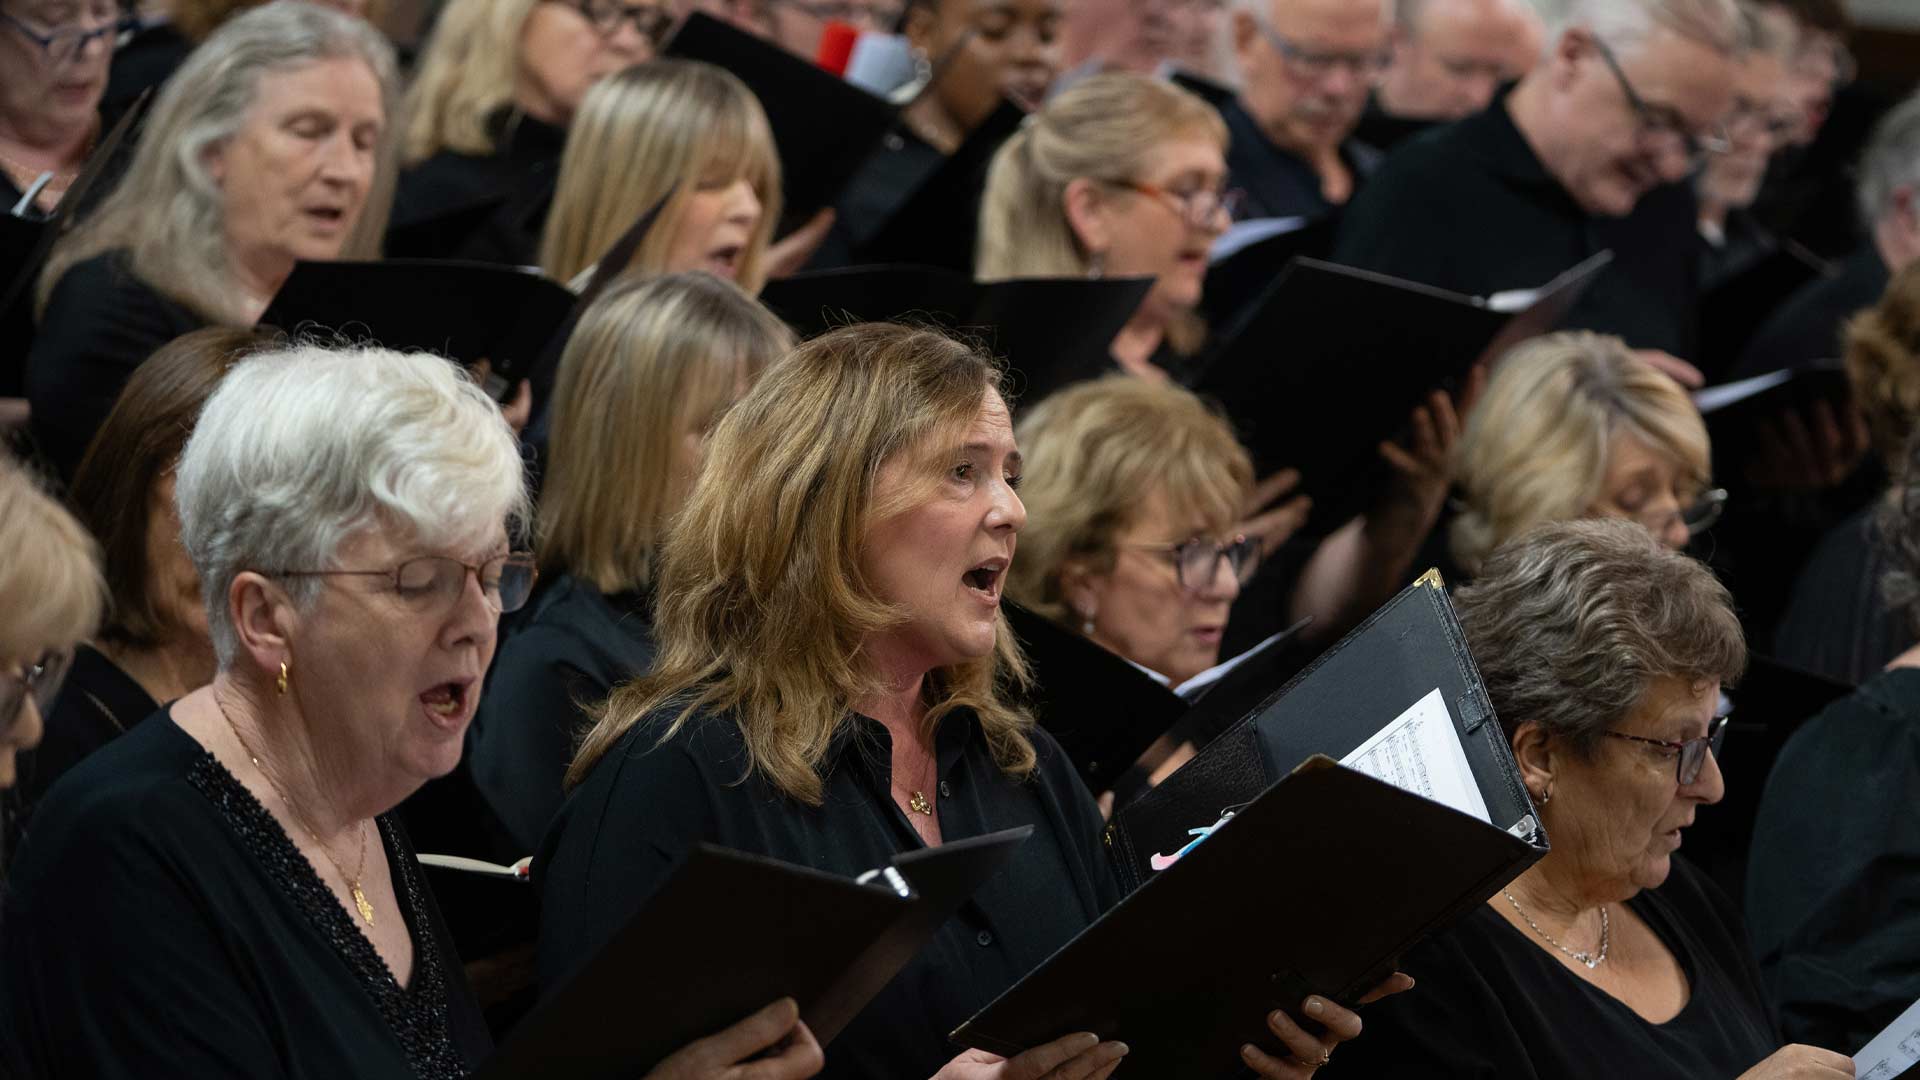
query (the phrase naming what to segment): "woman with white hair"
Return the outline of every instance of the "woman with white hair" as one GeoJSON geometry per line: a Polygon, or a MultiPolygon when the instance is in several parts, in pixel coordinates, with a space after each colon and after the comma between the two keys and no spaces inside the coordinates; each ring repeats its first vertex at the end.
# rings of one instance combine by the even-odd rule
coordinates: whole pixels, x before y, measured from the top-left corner
{"type": "MultiPolygon", "coordinates": [[[[0,1073],[31,1076],[458,1077],[487,1052],[487,1033],[395,808],[426,781],[453,769],[494,647],[497,616],[524,604],[535,577],[531,555],[513,550],[508,527],[526,516],[527,495],[515,438],[488,396],[444,360],[422,354],[300,347],[252,356],[234,367],[209,401],[179,463],[175,490],[183,540],[203,584],[218,669],[212,684],[186,696],[86,760],[50,792],[16,861],[0,920],[0,1073]]],[[[769,1076],[801,1077],[818,1065],[818,1049],[784,1001],[685,1052],[710,1062],[720,1039],[736,1061],[794,1034],[769,1076]]],[[[680,1057],[672,1076],[711,1075],[680,1057]]]]}
{"type": "Polygon", "coordinates": [[[298,260],[321,260],[374,254],[390,200],[392,163],[384,148],[396,78],[392,48],[361,19],[296,0],[280,0],[234,18],[210,38],[168,83],[158,99],[122,182],[97,210],[56,246],[38,285],[39,332],[28,360],[27,385],[34,434],[62,476],[69,476],[132,370],[164,342],[206,325],[252,326],[298,260]]]}

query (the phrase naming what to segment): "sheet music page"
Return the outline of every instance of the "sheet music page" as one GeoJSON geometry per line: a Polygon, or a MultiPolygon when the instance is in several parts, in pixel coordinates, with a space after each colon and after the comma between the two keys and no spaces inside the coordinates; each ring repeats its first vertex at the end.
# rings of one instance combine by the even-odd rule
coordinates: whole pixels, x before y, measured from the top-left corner
{"type": "Polygon", "coordinates": [[[1473,774],[1460,738],[1440,690],[1435,688],[1341,761],[1343,765],[1410,792],[1442,803],[1492,824],[1490,814],[1473,774]]]}
{"type": "Polygon", "coordinates": [[[1297,231],[1309,225],[1311,220],[1303,216],[1250,219],[1235,223],[1215,241],[1209,253],[1209,262],[1219,262],[1258,242],[1276,236],[1297,231]]]}
{"type": "Polygon", "coordinates": [[[1855,1075],[1860,1080],[1888,1080],[1903,1075],[1912,1066],[1920,1062],[1920,1001],[1916,1001],[1903,1012],[1897,1020],[1876,1037],[1853,1058],[1855,1075]]]}

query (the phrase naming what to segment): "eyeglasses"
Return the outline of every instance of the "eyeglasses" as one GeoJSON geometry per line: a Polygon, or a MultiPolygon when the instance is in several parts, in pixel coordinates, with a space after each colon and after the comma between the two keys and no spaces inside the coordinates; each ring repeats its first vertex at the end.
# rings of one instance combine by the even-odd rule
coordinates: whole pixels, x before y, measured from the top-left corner
{"type": "Polygon", "coordinates": [[[465,591],[468,573],[475,576],[490,606],[498,613],[514,612],[526,603],[537,577],[537,568],[532,553],[516,552],[495,557],[477,567],[446,556],[424,556],[410,559],[389,570],[284,570],[272,572],[273,576],[296,577],[341,576],[368,576],[389,578],[394,593],[409,606],[423,614],[441,614],[453,608],[465,591]]]}
{"type": "Polygon", "coordinates": [[[639,34],[650,42],[657,44],[663,40],[675,21],[674,16],[662,6],[646,4],[628,5],[606,0],[558,0],[578,12],[603,36],[612,36],[623,21],[630,23],[639,34]]]}
{"type": "Polygon", "coordinates": [[[1676,752],[1676,779],[1681,787],[1690,786],[1697,780],[1710,750],[1717,760],[1729,720],[1727,715],[1718,715],[1710,722],[1707,735],[1695,739],[1678,742],[1655,739],[1608,730],[1601,733],[1609,737],[1657,746],[1676,752]]]}
{"type": "Polygon", "coordinates": [[[1667,509],[1651,513],[1643,512],[1625,514],[1657,536],[1663,535],[1676,517],[1686,528],[1690,539],[1698,536],[1714,525],[1723,515],[1729,495],[1725,489],[1716,488],[1705,491],[1691,502],[1677,510],[1667,509]]]}
{"type": "Polygon", "coordinates": [[[72,663],[73,653],[69,649],[46,652],[37,660],[14,672],[0,672],[0,734],[9,731],[17,723],[29,693],[43,717],[49,712],[72,663]]]}
{"type": "Polygon", "coordinates": [[[107,39],[110,50],[122,34],[130,34],[139,28],[139,20],[130,16],[120,16],[105,24],[88,29],[78,25],[71,25],[54,28],[51,33],[43,34],[16,17],[0,10],[0,19],[37,44],[52,62],[62,63],[76,56],[91,42],[97,39],[107,39]]]}
{"type": "Polygon", "coordinates": [[[1656,143],[1680,147],[1690,163],[1697,165],[1709,155],[1727,153],[1733,148],[1724,126],[1716,123],[1708,134],[1698,135],[1688,130],[1675,109],[1669,106],[1650,104],[1634,89],[1610,47],[1597,38],[1590,38],[1606,66],[1616,80],[1639,123],[1638,135],[1645,143],[1656,143]]]}
{"type": "Polygon", "coordinates": [[[1313,81],[1324,79],[1338,69],[1350,71],[1357,79],[1370,83],[1378,82],[1390,64],[1392,57],[1390,48],[1364,52],[1346,52],[1314,49],[1295,42],[1281,35],[1262,19],[1256,19],[1256,23],[1266,39],[1296,76],[1313,81]]]}
{"type": "Polygon", "coordinates": [[[1205,229],[1215,226],[1219,215],[1224,211],[1229,221],[1236,219],[1245,199],[1245,192],[1239,189],[1200,188],[1188,191],[1175,191],[1136,181],[1113,181],[1115,185],[1158,199],[1169,205],[1180,216],[1184,223],[1195,229],[1205,229]]]}
{"type": "Polygon", "coordinates": [[[1238,584],[1244,586],[1256,572],[1260,559],[1259,539],[1237,534],[1233,540],[1223,543],[1208,538],[1196,537],[1177,544],[1167,545],[1132,544],[1124,545],[1127,549],[1159,554],[1169,558],[1175,568],[1177,581],[1183,588],[1197,592],[1210,586],[1215,580],[1220,562],[1226,560],[1238,584]]]}
{"type": "Polygon", "coordinates": [[[1737,102],[1733,112],[1729,114],[1725,124],[1729,137],[1739,134],[1763,134],[1769,139],[1777,142],[1788,137],[1799,127],[1800,121],[1794,116],[1777,114],[1765,106],[1746,101],[1737,102]]]}

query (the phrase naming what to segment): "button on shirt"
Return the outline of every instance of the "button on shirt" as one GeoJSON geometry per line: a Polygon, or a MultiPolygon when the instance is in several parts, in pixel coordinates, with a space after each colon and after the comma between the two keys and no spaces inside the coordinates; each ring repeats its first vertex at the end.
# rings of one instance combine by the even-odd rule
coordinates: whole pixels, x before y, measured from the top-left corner
{"type": "MultiPolygon", "coordinates": [[[[924,846],[890,792],[891,742],[883,724],[856,716],[836,736],[823,763],[824,802],[812,808],[784,796],[758,772],[742,781],[746,760],[739,730],[729,715],[696,718],[665,744],[656,746],[665,717],[644,719],[609,751],[564,806],[535,861],[541,897],[540,978],[547,991],[606,943],[665,881],[688,849],[701,841],[850,877],[888,864],[895,854],[924,846]]],[[[1010,778],[997,769],[975,716],[964,710],[941,719],[935,740],[940,796],[936,804],[943,837],[951,841],[1029,824],[1036,829],[1001,872],[974,896],[833,1043],[822,1076],[919,1079],[931,1076],[958,1052],[946,1035],[1091,923],[1121,895],[1102,844],[1099,811],[1062,751],[1042,730],[1031,732],[1040,763],[1027,779],[1010,778]]]]}
{"type": "Polygon", "coordinates": [[[1577,263],[1601,250],[1613,250],[1615,261],[1596,278],[1561,326],[1620,335],[1631,347],[1662,349],[1686,359],[1695,353],[1698,282],[1697,200],[1684,182],[1650,191],[1626,218],[1589,215],[1546,168],[1508,114],[1504,91],[1485,112],[1415,139],[1398,149],[1345,210],[1333,261],[1475,296],[1542,286],[1577,263]]]}

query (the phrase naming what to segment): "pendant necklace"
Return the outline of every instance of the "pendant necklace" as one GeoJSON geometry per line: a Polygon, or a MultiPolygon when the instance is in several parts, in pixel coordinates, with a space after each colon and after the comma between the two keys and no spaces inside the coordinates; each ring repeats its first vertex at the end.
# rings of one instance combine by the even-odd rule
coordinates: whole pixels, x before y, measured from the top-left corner
{"type": "Polygon", "coordinates": [[[1539,926],[1522,908],[1511,892],[1503,889],[1502,893],[1520,916],[1533,931],[1558,950],[1591,970],[1596,968],[1607,959],[1610,941],[1607,905],[1600,905],[1601,933],[1597,951],[1579,952],[1569,949],[1539,926]]]}

